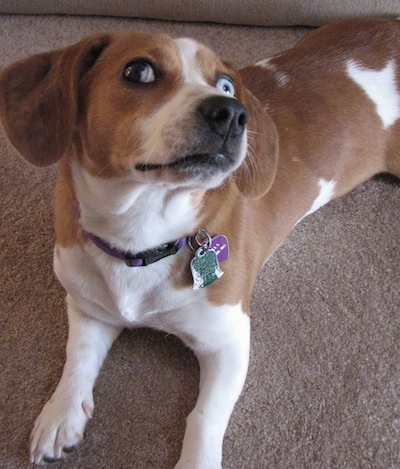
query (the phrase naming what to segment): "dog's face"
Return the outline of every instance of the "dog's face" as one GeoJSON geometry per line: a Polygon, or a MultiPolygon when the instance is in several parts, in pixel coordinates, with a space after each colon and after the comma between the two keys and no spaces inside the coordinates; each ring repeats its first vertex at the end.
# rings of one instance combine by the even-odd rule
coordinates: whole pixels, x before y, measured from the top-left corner
{"type": "Polygon", "coordinates": [[[240,190],[247,195],[260,195],[268,189],[275,173],[276,135],[274,127],[258,103],[244,87],[237,72],[205,46],[188,39],[173,39],[161,34],[131,33],[91,37],[63,50],[37,55],[11,66],[0,75],[0,109],[5,129],[11,141],[20,153],[32,163],[41,166],[55,162],[67,152],[74,154],[80,163],[90,174],[105,178],[120,177],[134,182],[168,185],[172,188],[181,187],[210,189],[219,186],[232,174],[240,190]],[[248,140],[253,140],[249,146],[254,152],[248,152],[248,140]]]}
{"type": "MultiPolygon", "coordinates": [[[[82,106],[78,124],[84,152],[93,165],[92,172],[129,176],[140,182],[214,187],[222,182],[228,174],[241,164],[246,154],[246,125],[249,115],[240,100],[242,86],[238,74],[209,50],[190,40],[172,40],[168,37],[159,35],[142,38],[136,35],[118,39],[109,45],[82,81],[82,106]]],[[[84,158],[83,163],[90,167],[84,158]]]]}

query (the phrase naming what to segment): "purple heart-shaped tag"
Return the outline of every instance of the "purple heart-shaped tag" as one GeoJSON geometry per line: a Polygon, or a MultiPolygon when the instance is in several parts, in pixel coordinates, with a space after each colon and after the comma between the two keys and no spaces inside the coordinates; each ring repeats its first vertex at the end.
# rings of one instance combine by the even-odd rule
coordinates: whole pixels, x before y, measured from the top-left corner
{"type": "Polygon", "coordinates": [[[209,248],[213,250],[216,254],[219,262],[222,262],[227,260],[229,256],[229,245],[227,237],[223,235],[217,235],[217,236],[211,239],[211,244],[209,248]]]}

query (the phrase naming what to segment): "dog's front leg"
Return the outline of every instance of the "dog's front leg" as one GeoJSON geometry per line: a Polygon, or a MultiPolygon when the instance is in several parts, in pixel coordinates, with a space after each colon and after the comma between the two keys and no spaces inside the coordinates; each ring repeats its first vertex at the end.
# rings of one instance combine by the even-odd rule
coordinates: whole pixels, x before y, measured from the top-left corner
{"type": "Polygon", "coordinates": [[[63,457],[69,452],[82,440],[84,431],[87,421],[92,415],[94,407],[92,392],[95,381],[105,357],[112,344],[121,332],[121,328],[116,328],[89,317],[80,312],[74,305],[72,300],[68,297],[68,309],[69,331],[66,354],[66,361],[61,379],[54,393],[36,420],[31,436],[31,462],[38,464],[42,462],[52,462],[63,457]]]}
{"type": "Polygon", "coordinates": [[[250,331],[250,317],[237,307],[223,307],[231,311],[213,311],[213,317],[203,317],[204,322],[197,330],[196,338],[198,339],[195,346],[191,343],[200,365],[200,384],[198,400],[192,412],[188,417],[181,456],[175,469],[216,469],[221,467],[223,438],[234,406],[241,392],[247,373],[249,357],[250,331]]]}

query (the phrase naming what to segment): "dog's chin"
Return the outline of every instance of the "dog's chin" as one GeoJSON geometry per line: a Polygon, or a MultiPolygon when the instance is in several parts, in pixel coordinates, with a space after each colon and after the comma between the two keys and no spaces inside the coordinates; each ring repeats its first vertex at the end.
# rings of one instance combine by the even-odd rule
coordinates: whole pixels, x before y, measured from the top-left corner
{"type": "Polygon", "coordinates": [[[194,187],[209,189],[220,186],[233,171],[240,165],[242,158],[237,156],[234,157],[220,153],[213,153],[211,154],[194,154],[178,158],[169,163],[161,164],[140,163],[135,165],[135,170],[139,177],[149,181],[160,183],[170,183],[194,187]]]}

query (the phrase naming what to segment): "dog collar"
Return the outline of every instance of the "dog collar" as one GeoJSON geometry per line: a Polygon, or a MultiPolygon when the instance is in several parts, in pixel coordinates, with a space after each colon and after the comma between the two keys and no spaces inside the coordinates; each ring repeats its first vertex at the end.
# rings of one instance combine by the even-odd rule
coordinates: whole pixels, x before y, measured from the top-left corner
{"type": "MultiPolygon", "coordinates": [[[[212,284],[222,276],[224,272],[220,268],[219,263],[228,259],[229,253],[229,248],[228,239],[223,235],[218,235],[212,238],[205,229],[200,229],[196,235],[181,238],[135,254],[129,251],[124,251],[113,247],[106,241],[90,232],[82,229],[83,234],[97,246],[100,250],[113,257],[124,261],[128,267],[138,267],[147,266],[171,255],[174,255],[186,245],[192,250],[195,254],[190,263],[190,267],[193,279],[193,289],[196,290],[206,287],[212,284]]],[[[80,212],[78,204],[73,204],[73,212],[78,221],[80,217],[80,212]]]]}
{"type": "Polygon", "coordinates": [[[180,238],[179,240],[171,242],[137,253],[133,253],[129,251],[124,251],[113,247],[107,242],[92,233],[83,230],[84,234],[100,249],[109,255],[113,257],[124,261],[127,266],[132,267],[140,267],[149,265],[171,255],[175,254],[186,245],[188,241],[188,237],[180,238]]]}

